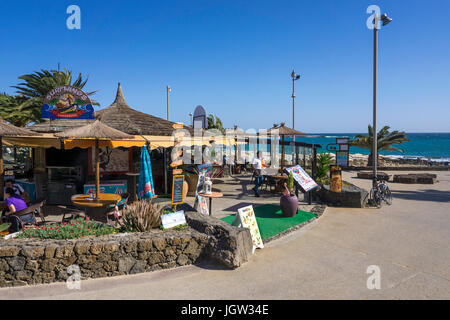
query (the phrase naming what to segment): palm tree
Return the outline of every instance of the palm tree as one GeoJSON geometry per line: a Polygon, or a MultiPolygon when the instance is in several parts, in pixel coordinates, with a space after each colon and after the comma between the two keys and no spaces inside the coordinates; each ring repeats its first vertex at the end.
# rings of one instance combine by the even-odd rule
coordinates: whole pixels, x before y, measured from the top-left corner
{"type": "Polygon", "coordinates": [[[223,125],[221,120],[218,117],[211,114],[207,116],[207,129],[217,129],[222,132],[224,131],[223,125]]]}
{"type": "MultiPolygon", "coordinates": [[[[24,102],[20,104],[18,109],[21,111],[31,110],[34,116],[33,121],[37,122],[41,121],[40,113],[45,97],[49,91],[60,86],[74,86],[82,90],[88,80],[88,75],[84,81],[80,72],[74,82],[72,82],[72,72],[66,69],[64,71],[50,70],[51,71],[42,69],[41,71],[37,71],[32,74],[28,74],[20,76],[19,79],[25,81],[12,88],[18,89],[17,93],[25,98],[24,102]]],[[[89,96],[95,93],[96,91],[85,93],[89,96]]],[[[91,100],[93,105],[100,105],[96,102],[91,100]]]]}
{"type": "MultiPolygon", "coordinates": [[[[410,140],[406,138],[406,133],[404,132],[395,131],[389,132],[390,126],[385,126],[377,133],[377,151],[383,150],[405,152],[400,148],[392,146],[397,145],[410,140]]],[[[369,156],[368,163],[373,165],[373,152],[372,148],[373,138],[373,129],[371,125],[368,125],[368,135],[356,135],[353,140],[349,141],[349,145],[367,149],[371,151],[369,156]]],[[[377,156],[379,155],[378,151],[377,156]]]]}
{"type": "Polygon", "coordinates": [[[33,122],[35,118],[40,116],[40,112],[35,112],[35,110],[26,110],[20,111],[19,106],[26,101],[26,98],[22,96],[15,96],[9,95],[5,93],[0,93],[0,117],[9,123],[15,126],[20,127],[24,127],[31,122],[33,122]]]}

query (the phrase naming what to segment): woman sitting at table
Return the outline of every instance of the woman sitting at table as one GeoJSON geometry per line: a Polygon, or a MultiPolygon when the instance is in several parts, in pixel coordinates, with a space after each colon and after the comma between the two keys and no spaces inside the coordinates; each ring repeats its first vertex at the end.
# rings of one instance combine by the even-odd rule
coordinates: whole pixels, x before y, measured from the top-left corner
{"type": "MultiPolygon", "coordinates": [[[[17,195],[14,189],[9,187],[7,187],[5,191],[5,195],[7,210],[6,208],[5,215],[1,218],[6,221],[11,220],[7,217],[13,213],[23,210],[27,208],[27,205],[21,196],[17,195]]],[[[29,213],[31,214],[27,214],[20,217],[20,220],[25,223],[30,223],[34,222],[35,218],[33,213],[29,213]]]]}

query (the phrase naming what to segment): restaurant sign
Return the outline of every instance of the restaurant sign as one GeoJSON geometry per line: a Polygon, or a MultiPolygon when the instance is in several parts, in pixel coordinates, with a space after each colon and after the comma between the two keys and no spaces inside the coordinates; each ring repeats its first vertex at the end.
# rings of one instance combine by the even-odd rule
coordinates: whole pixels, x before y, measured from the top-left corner
{"type": "Polygon", "coordinates": [[[41,118],[54,119],[94,119],[94,110],[91,102],[88,96],[84,92],[77,88],[70,86],[63,86],[52,89],[47,95],[44,100],[44,104],[41,110],[41,118]]]}

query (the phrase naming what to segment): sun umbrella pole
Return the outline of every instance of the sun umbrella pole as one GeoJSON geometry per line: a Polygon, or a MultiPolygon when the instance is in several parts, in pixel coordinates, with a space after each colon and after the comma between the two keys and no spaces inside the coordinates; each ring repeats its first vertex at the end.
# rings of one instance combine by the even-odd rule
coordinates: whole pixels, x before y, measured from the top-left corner
{"type": "Polygon", "coordinates": [[[99,154],[99,143],[98,139],[96,139],[95,148],[95,152],[96,170],[96,196],[97,200],[99,198],[100,182],[100,174],[99,169],[100,171],[99,154]]]}
{"type": "Polygon", "coordinates": [[[281,153],[282,151],[281,160],[281,167],[284,167],[285,157],[285,148],[284,144],[285,138],[283,134],[282,136],[282,148],[281,153]]]}

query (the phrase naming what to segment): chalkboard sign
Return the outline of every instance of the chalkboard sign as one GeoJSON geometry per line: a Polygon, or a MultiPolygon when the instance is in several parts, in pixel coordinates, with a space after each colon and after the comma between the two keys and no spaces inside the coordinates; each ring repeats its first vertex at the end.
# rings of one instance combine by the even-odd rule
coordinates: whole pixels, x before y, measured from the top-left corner
{"type": "Polygon", "coordinates": [[[172,204],[174,205],[183,203],[183,189],[184,179],[184,175],[174,175],[173,178],[172,197],[172,204]]]}

